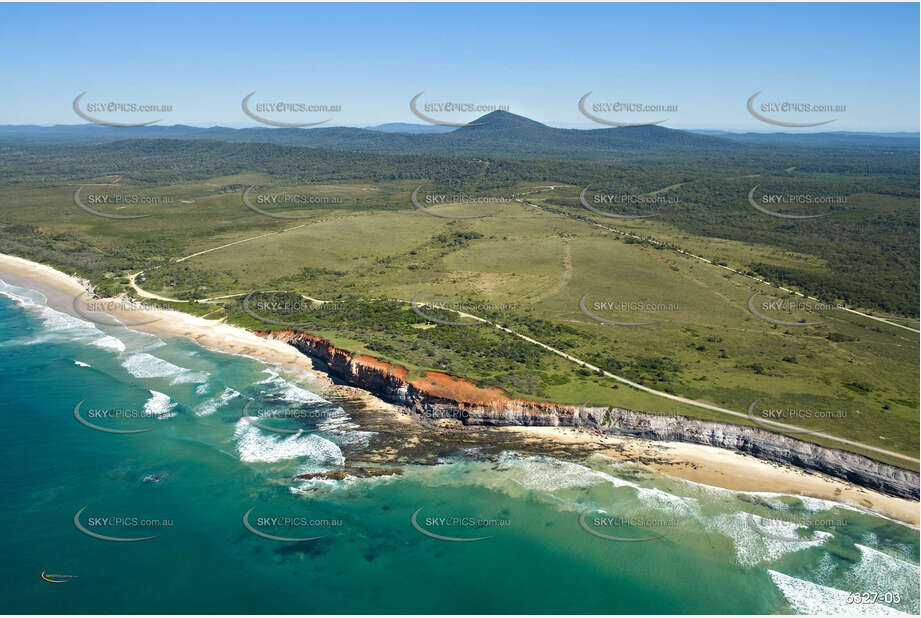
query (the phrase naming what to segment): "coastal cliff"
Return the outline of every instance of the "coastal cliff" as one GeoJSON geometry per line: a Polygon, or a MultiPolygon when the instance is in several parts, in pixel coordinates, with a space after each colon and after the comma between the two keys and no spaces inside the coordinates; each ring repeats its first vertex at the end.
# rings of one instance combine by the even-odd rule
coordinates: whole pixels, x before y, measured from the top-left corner
{"type": "Polygon", "coordinates": [[[588,407],[509,399],[500,389],[482,389],[466,380],[431,371],[422,378],[410,380],[406,368],[388,364],[368,356],[353,356],[317,336],[291,331],[257,332],[262,337],[286,342],[305,354],[324,363],[328,372],[387,401],[407,408],[423,418],[457,427],[484,426],[554,426],[569,427],[652,440],[694,443],[728,449],[762,459],[828,475],[877,491],[914,500],[919,500],[919,474],[843,450],[825,447],[757,428],[672,415],[659,415],[612,407],[588,407]]]}

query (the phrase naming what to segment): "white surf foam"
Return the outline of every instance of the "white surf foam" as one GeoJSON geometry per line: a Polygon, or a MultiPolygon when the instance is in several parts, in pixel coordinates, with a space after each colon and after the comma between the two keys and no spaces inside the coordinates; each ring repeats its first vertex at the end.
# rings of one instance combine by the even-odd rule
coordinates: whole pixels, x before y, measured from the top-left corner
{"type": "Polygon", "coordinates": [[[43,305],[47,304],[47,298],[38,291],[29,289],[14,285],[0,279],[0,294],[4,295],[21,305],[43,305]]]}
{"type": "Polygon", "coordinates": [[[196,415],[201,416],[207,416],[212,414],[232,400],[240,396],[239,392],[227,386],[221,394],[206,401],[199,405],[195,411],[196,415]]]}
{"type": "Polygon", "coordinates": [[[768,570],[773,582],[780,590],[789,603],[798,614],[817,615],[882,615],[905,616],[911,615],[880,603],[872,604],[848,604],[847,599],[849,592],[831,588],[793,577],[772,570],[768,570]]]}
{"type": "MultiPolygon", "coordinates": [[[[288,492],[299,495],[307,495],[326,494],[346,490],[362,490],[378,485],[388,483],[400,478],[400,475],[385,475],[369,477],[358,477],[351,475],[346,475],[342,480],[322,478],[316,478],[300,481],[295,485],[290,486],[288,492]]],[[[298,474],[319,471],[313,469],[298,470],[298,474]]]]}
{"type": "Polygon", "coordinates": [[[864,545],[854,543],[861,553],[861,560],[849,570],[848,575],[851,580],[848,585],[856,591],[870,591],[899,593],[903,600],[903,605],[911,600],[915,605],[915,612],[918,608],[916,598],[918,591],[918,584],[921,577],[921,570],[918,565],[864,545]]]}
{"type": "Polygon", "coordinates": [[[158,391],[150,390],[151,396],[145,403],[143,410],[145,415],[153,416],[159,419],[169,418],[175,416],[173,409],[177,404],[167,395],[158,391]]]}
{"type": "Polygon", "coordinates": [[[74,341],[89,343],[98,347],[118,352],[124,351],[124,344],[116,338],[105,334],[93,323],[54,309],[47,305],[47,297],[36,291],[9,284],[0,280],[0,293],[10,298],[40,320],[42,324],[41,334],[23,342],[28,345],[56,341],[62,336],[74,341]]]}
{"type": "Polygon", "coordinates": [[[119,353],[126,351],[126,346],[124,342],[118,338],[110,335],[106,335],[91,342],[94,346],[119,353]]]}
{"type": "Polygon", "coordinates": [[[81,367],[92,367],[88,364],[80,361],[74,360],[74,364],[81,367]]]}
{"type": "Polygon", "coordinates": [[[183,372],[176,376],[171,382],[171,384],[202,384],[207,382],[210,376],[208,372],[201,371],[183,370],[183,372]]]}
{"type": "Polygon", "coordinates": [[[287,436],[273,435],[256,427],[246,420],[241,419],[237,422],[233,438],[241,460],[245,462],[265,462],[270,463],[290,459],[307,458],[317,464],[337,466],[343,465],[345,460],[339,447],[333,442],[317,435],[300,433],[287,436]]]}
{"type": "Polygon", "coordinates": [[[767,534],[783,538],[772,538],[758,533],[750,524],[748,512],[740,512],[715,516],[704,520],[708,528],[729,537],[733,542],[736,552],[737,561],[744,566],[752,566],[766,562],[772,562],[787,554],[823,544],[834,535],[821,531],[813,531],[809,537],[800,537],[796,531],[806,527],[793,522],[758,517],[754,518],[755,525],[767,534]],[[784,538],[796,539],[803,538],[803,541],[788,541],[784,538]]]}
{"type": "Polygon", "coordinates": [[[135,377],[144,379],[168,377],[175,377],[187,371],[187,370],[162,359],[143,352],[139,352],[131,355],[122,362],[122,366],[135,377]]]}
{"type": "Polygon", "coordinates": [[[328,412],[326,417],[322,422],[318,423],[318,429],[323,430],[350,429],[358,428],[358,425],[350,422],[351,420],[342,407],[338,407],[328,412]]]}
{"type": "Polygon", "coordinates": [[[288,401],[302,403],[330,403],[322,397],[287,381],[277,373],[268,368],[263,371],[271,375],[267,378],[255,384],[270,386],[268,392],[288,401]]]}
{"type": "Polygon", "coordinates": [[[585,488],[604,483],[617,487],[638,487],[633,483],[580,464],[564,461],[548,456],[523,456],[516,453],[504,452],[500,454],[498,463],[502,473],[494,476],[497,483],[510,482],[529,490],[548,493],[571,488],[585,488]]]}

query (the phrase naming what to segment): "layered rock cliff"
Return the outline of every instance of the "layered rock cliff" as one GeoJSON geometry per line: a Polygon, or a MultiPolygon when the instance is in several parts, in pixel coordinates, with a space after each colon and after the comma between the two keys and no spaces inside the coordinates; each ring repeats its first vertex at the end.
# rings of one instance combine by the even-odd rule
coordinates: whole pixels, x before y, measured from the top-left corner
{"type": "Polygon", "coordinates": [[[915,500],[919,500],[919,474],[843,450],[825,447],[753,427],[701,420],[680,416],[665,416],[618,408],[570,406],[545,402],[533,402],[510,399],[497,389],[482,389],[465,380],[431,372],[424,378],[409,381],[407,370],[366,356],[353,356],[317,336],[291,331],[260,332],[265,337],[284,341],[325,364],[328,372],[389,402],[406,407],[429,419],[450,419],[467,426],[558,426],[588,429],[652,440],[686,442],[728,449],[767,460],[821,473],[881,492],[915,500]]]}

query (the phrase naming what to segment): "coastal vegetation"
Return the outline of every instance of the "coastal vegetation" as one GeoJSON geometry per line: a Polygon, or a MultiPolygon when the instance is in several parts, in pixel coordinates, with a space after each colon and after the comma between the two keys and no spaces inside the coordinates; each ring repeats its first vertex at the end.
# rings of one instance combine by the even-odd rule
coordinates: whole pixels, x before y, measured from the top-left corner
{"type": "Polygon", "coordinates": [[[494,326],[458,316],[456,310],[471,314],[646,387],[742,411],[757,399],[764,408],[814,412],[785,422],[907,454],[918,453],[917,334],[841,310],[842,305],[918,329],[918,152],[894,148],[888,157],[870,157],[866,148],[728,146],[707,139],[692,145],[708,155],[691,157],[652,145],[626,163],[406,153],[372,153],[260,143],[134,139],[93,145],[2,141],[4,167],[0,171],[0,251],[47,263],[89,279],[102,294],[135,294],[130,277],[146,292],[175,299],[174,308],[258,330],[296,329],[322,336],[340,348],[406,367],[415,376],[438,370],[523,399],[610,406],[747,423],[641,392],[494,326]],[[747,196],[755,185],[760,195],[844,196],[834,204],[771,206],[784,214],[822,214],[802,221],[769,216],[752,207],[747,196]],[[93,216],[74,202],[77,189],[83,204],[109,215],[150,215],[133,220],[93,216]],[[764,320],[748,308],[754,293],[760,306],[782,324],[764,320]],[[817,303],[757,282],[761,278],[818,299],[817,303]],[[634,200],[596,201],[595,195],[633,196],[634,200]],[[604,215],[656,214],[646,219],[623,219],[604,215]],[[251,205],[282,218],[258,213],[243,201],[247,188],[251,205]]]}

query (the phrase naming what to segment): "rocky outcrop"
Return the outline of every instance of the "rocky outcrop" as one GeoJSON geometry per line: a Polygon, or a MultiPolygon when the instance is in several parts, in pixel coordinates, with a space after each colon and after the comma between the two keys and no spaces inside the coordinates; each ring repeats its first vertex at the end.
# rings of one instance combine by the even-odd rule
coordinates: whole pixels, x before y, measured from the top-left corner
{"type": "Polygon", "coordinates": [[[909,499],[919,500],[919,474],[843,450],[825,447],[757,428],[677,416],[659,415],[618,408],[571,406],[551,403],[514,400],[494,389],[480,389],[468,381],[439,374],[416,380],[407,380],[408,370],[365,356],[353,356],[317,336],[291,331],[260,332],[265,337],[284,341],[325,364],[328,372],[389,402],[406,407],[431,420],[449,419],[457,426],[557,426],[579,428],[652,440],[695,443],[732,450],[762,459],[828,475],[874,490],[909,499]]]}

